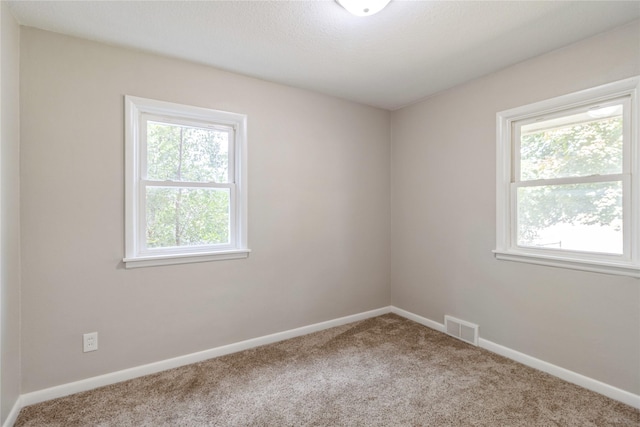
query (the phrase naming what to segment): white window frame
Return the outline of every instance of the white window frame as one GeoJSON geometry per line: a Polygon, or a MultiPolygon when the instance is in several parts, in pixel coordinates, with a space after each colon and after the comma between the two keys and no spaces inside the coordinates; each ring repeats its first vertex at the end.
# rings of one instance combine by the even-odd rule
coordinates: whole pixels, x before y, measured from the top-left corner
{"type": "MultiPolygon", "coordinates": [[[[125,95],[125,256],[123,260],[127,269],[131,268],[221,260],[247,258],[250,251],[247,245],[247,121],[246,115],[125,95]],[[146,170],[146,124],[148,120],[170,123],[211,127],[229,130],[234,139],[229,144],[229,183],[191,183],[197,186],[209,188],[225,188],[230,190],[230,244],[187,247],[146,249],[145,187],[150,184],[142,172],[146,170]]],[[[162,182],[163,186],[184,186],[179,183],[162,182]]]]}
{"type": "MultiPolygon", "coordinates": [[[[500,260],[513,261],[640,278],[640,158],[639,111],[640,75],[631,78],[543,101],[499,112],[496,116],[497,138],[496,213],[496,242],[495,257],[500,260]],[[548,117],[568,110],[580,108],[590,104],[606,102],[617,98],[628,98],[628,105],[629,115],[625,114],[624,125],[629,127],[629,141],[625,141],[623,152],[623,171],[621,179],[623,183],[623,255],[617,255],[543,248],[516,246],[516,209],[515,192],[517,188],[515,169],[520,161],[516,159],[515,128],[514,123],[542,116],[548,117]]],[[[562,183],[563,179],[553,180],[562,183]]],[[[593,180],[599,179],[596,175],[593,180]]]]}

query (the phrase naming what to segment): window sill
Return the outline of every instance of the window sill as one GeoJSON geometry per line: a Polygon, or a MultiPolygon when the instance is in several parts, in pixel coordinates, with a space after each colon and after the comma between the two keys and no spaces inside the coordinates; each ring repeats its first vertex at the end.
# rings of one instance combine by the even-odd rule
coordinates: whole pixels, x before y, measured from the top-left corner
{"type": "Polygon", "coordinates": [[[498,260],[521,262],[539,265],[564,268],[585,271],[607,274],[627,276],[636,278],[640,278],[640,266],[636,266],[628,264],[602,261],[593,261],[579,260],[557,256],[548,256],[542,255],[494,250],[493,252],[498,260]]]}
{"type": "Polygon", "coordinates": [[[123,261],[127,269],[155,266],[168,265],[203,262],[225,260],[239,259],[248,258],[251,249],[238,249],[212,253],[190,253],[182,254],[149,256],[130,258],[124,258],[123,261]]]}

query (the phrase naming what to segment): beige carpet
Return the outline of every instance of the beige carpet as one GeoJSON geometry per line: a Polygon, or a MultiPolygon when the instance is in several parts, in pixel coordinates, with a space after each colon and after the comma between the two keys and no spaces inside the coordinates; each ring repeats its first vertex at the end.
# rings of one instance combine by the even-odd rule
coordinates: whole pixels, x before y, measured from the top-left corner
{"type": "Polygon", "coordinates": [[[597,394],[465,343],[392,314],[390,314],[282,342],[27,407],[21,411],[15,426],[394,426],[640,426],[640,411],[597,394]]]}

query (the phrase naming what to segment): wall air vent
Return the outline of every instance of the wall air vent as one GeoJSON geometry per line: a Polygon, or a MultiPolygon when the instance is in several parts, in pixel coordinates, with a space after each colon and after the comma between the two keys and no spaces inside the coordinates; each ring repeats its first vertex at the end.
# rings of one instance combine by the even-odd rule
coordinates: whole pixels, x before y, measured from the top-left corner
{"type": "Polygon", "coordinates": [[[451,316],[445,315],[445,333],[475,346],[478,346],[478,330],[479,326],[475,324],[462,320],[456,318],[451,316]]]}

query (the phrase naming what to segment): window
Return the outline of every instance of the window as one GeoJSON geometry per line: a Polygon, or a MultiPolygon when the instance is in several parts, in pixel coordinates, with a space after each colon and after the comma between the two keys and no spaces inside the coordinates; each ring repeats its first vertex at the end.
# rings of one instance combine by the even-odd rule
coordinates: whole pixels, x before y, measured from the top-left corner
{"type": "Polygon", "coordinates": [[[640,79],[636,77],[584,91],[497,113],[497,237],[496,258],[501,259],[606,273],[640,277],[640,149],[638,141],[638,91],[640,79]]]}
{"type": "Polygon", "coordinates": [[[246,150],[246,115],[206,109],[141,98],[125,96],[126,155],[126,256],[124,260],[127,268],[227,259],[248,257],[247,240],[246,150]]]}

